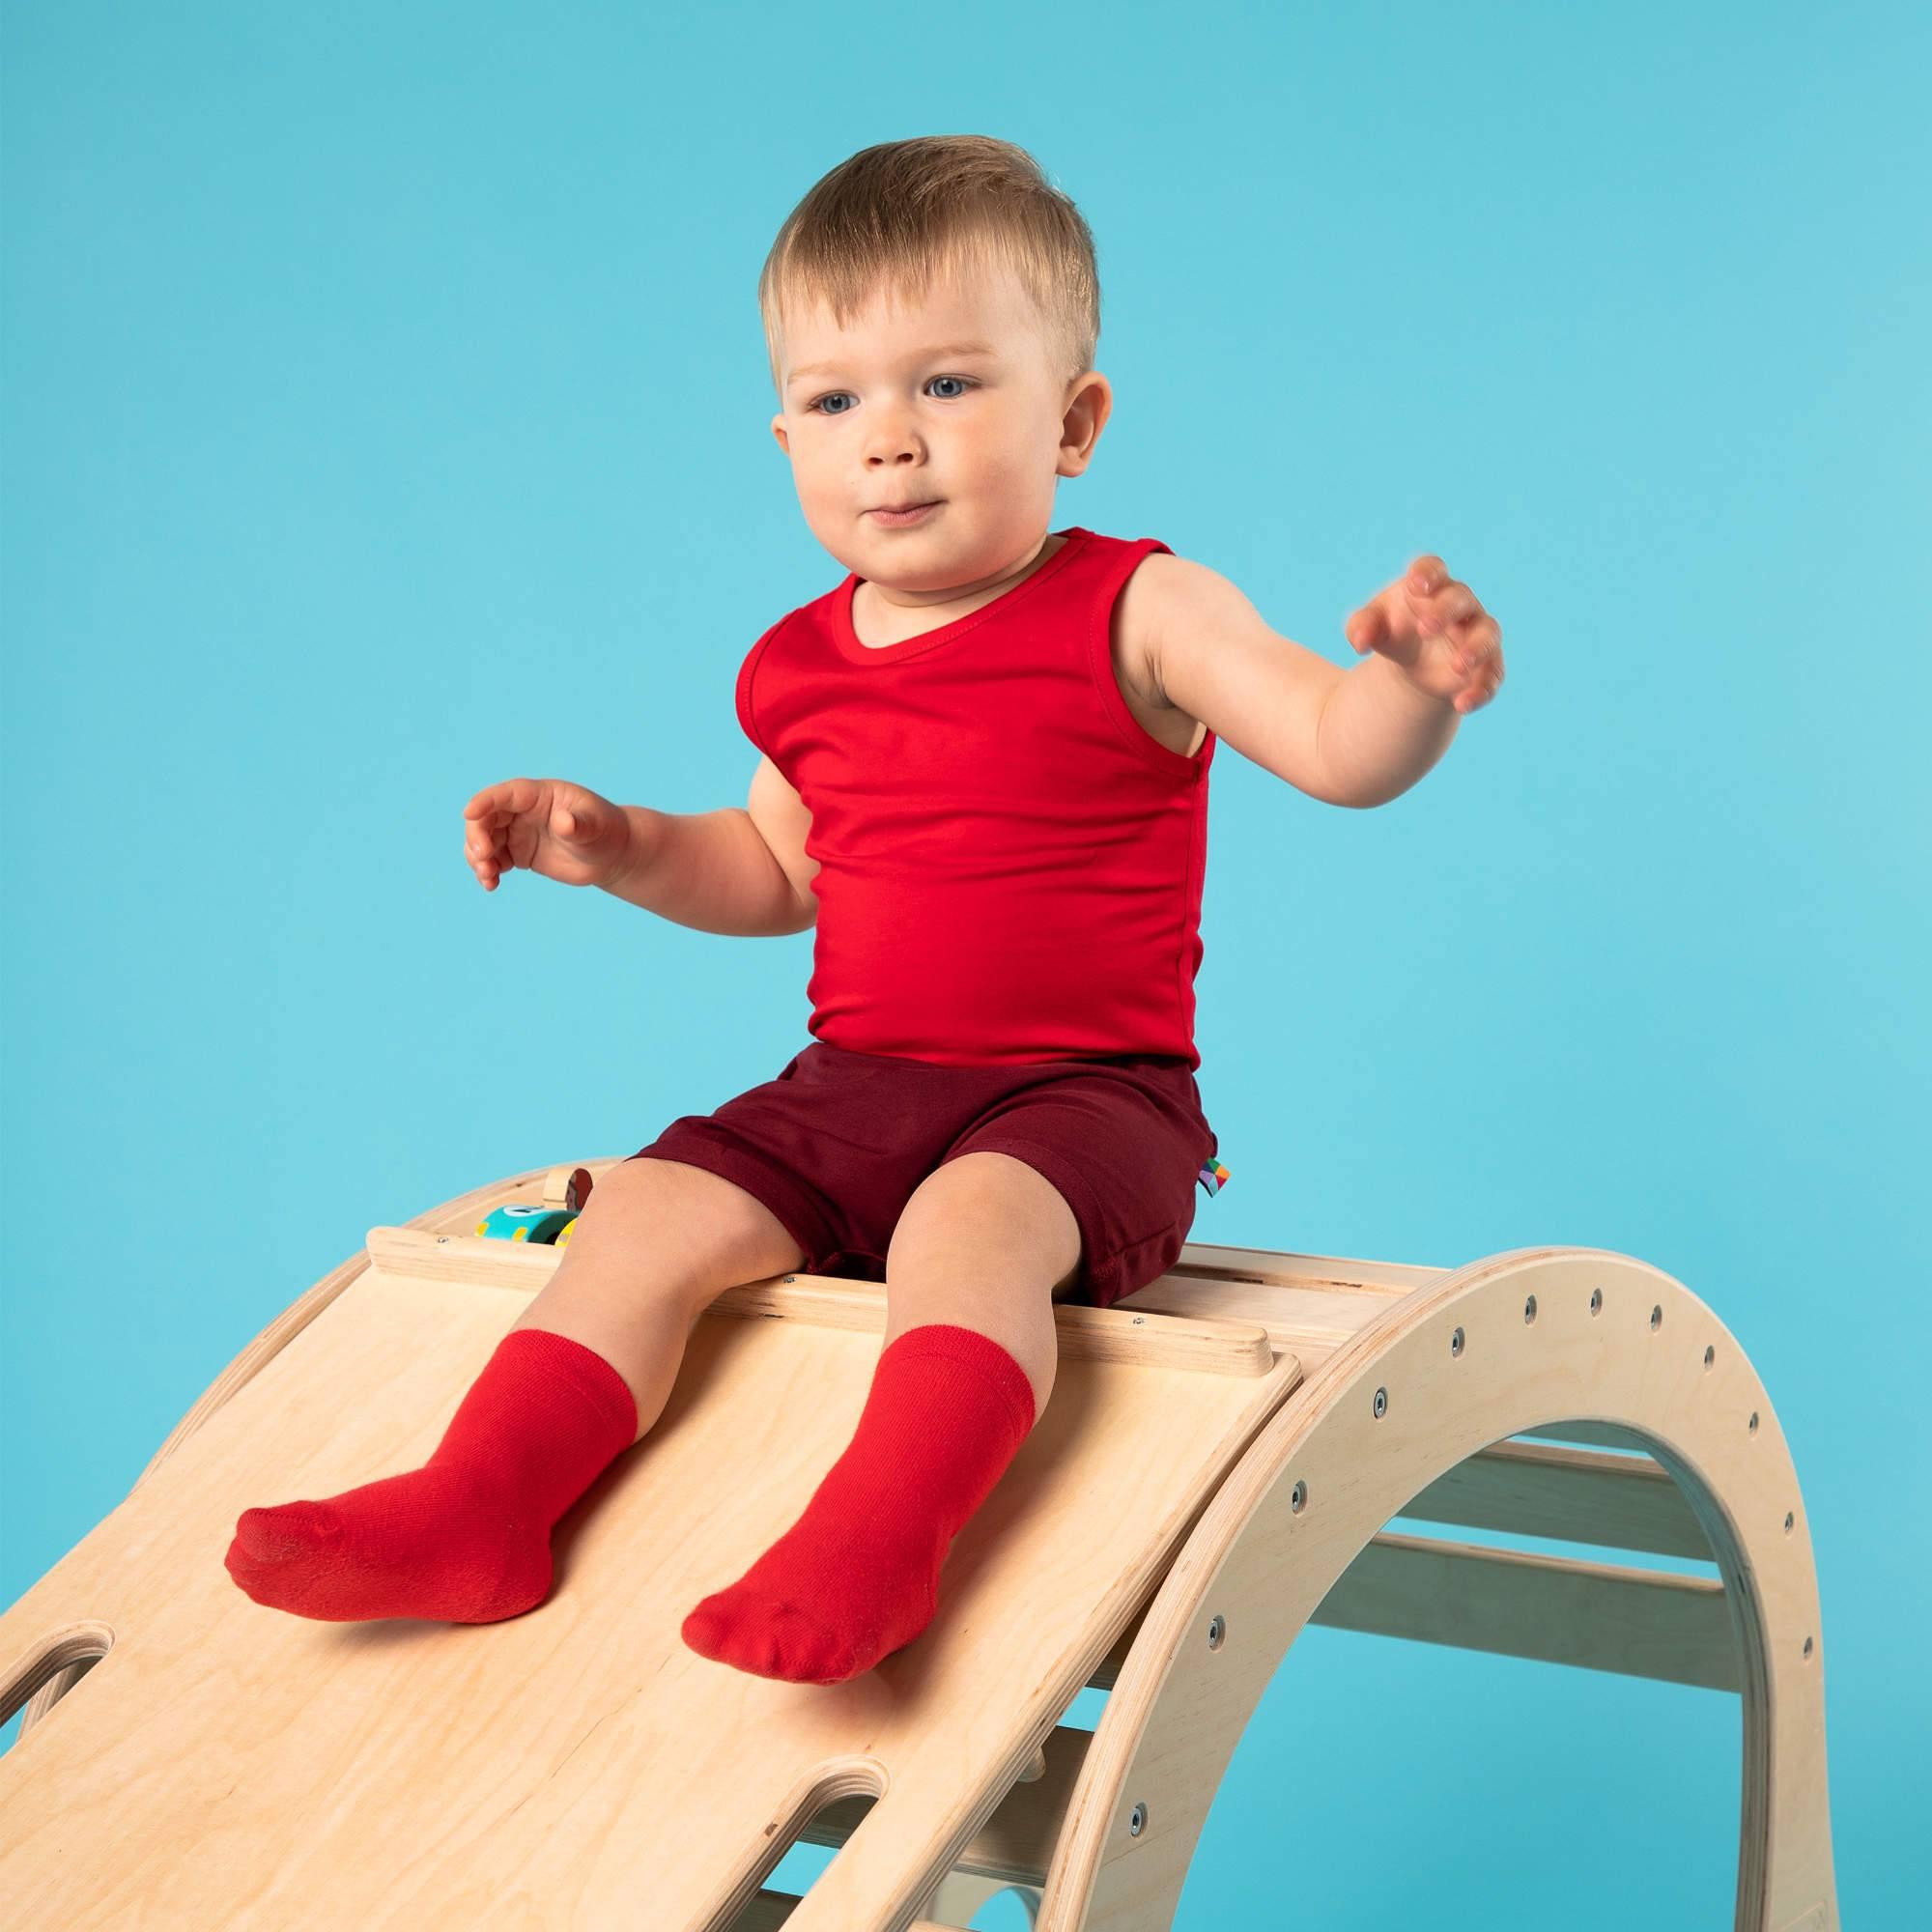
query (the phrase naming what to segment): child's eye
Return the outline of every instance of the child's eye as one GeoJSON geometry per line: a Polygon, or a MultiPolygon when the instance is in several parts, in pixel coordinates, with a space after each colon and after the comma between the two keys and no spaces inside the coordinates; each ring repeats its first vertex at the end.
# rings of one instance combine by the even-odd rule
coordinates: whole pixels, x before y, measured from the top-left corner
{"type": "MultiPolygon", "coordinates": [[[[937,383],[956,384],[962,385],[958,394],[942,395],[937,400],[956,400],[967,391],[980,385],[978,380],[950,375],[941,375],[930,378],[927,386],[937,383]]],[[[823,409],[821,405],[838,397],[850,396],[850,391],[832,391],[813,399],[806,405],[806,412],[815,412],[832,416],[851,412],[842,409],[835,411],[823,409]]]]}

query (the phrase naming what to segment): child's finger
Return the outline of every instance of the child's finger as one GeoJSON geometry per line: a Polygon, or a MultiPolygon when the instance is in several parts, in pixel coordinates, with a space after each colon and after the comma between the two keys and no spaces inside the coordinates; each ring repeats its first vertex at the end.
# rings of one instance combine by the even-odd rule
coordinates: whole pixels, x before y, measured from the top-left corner
{"type": "Polygon", "coordinates": [[[1379,595],[1353,612],[1345,622],[1344,635],[1358,653],[1390,641],[1391,630],[1383,598],[1379,595]]]}
{"type": "Polygon", "coordinates": [[[610,833],[611,807],[599,795],[586,790],[579,793],[575,802],[565,809],[565,837],[575,843],[593,847],[610,833]]]}
{"type": "Polygon", "coordinates": [[[1452,580],[1442,584],[1434,592],[1423,595],[1411,589],[1407,593],[1411,606],[1420,609],[1432,609],[1447,622],[1461,621],[1478,614],[1481,610],[1480,603],[1466,585],[1452,580]]]}
{"type": "Polygon", "coordinates": [[[1470,670],[1492,665],[1500,666],[1500,627],[1486,615],[1463,630],[1455,639],[1458,665],[1470,670]]]}
{"type": "Polygon", "coordinates": [[[528,781],[499,781],[477,791],[464,808],[464,817],[483,819],[512,814],[520,809],[516,794],[519,784],[528,785],[528,781]]]}
{"type": "Polygon", "coordinates": [[[1473,677],[1454,702],[1459,711],[1467,712],[1486,704],[1493,698],[1502,681],[1501,668],[1497,665],[1479,673],[1473,677]]]}

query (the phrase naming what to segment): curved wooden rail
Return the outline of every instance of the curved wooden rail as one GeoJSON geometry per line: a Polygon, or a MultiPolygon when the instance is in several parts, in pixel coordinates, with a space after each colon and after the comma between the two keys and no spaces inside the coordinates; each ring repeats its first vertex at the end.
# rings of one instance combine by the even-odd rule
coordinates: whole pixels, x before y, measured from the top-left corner
{"type": "Polygon", "coordinates": [[[1582,1247],[1499,1253],[1410,1293],[1326,1359],[1272,1417],[1213,1496],[1151,1604],[1083,1762],[1037,1908],[1038,1932],[1166,1932],[1202,1827],[1236,1744],[1291,1643],[1386,1522],[1426,1487],[1492,1443],[1582,1417],[1646,1450],[1674,1477],[1720,1570],[1744,1703],[1742,1824],[1735,1924],[1740,1932],[1828,1932],[1838,1924],[1829,1826],[1819,1609],[1810,1540],[1791,1457],[1763,1386],[1732,1335],[1701,1300],[1664,1272],[1623,1254],[1582,1247]]]}

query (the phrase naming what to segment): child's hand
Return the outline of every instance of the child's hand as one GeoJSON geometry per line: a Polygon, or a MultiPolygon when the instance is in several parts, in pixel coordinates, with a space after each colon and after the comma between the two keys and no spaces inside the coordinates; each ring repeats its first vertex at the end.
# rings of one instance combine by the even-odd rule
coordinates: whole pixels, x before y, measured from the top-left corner
{"type": "Polygon", "coordinates": [[[495,890],[499,872],[521,867],[563,883],[582,886],[604,884],[625,867],[631,851],[631,822],[624,810],[586,788],[565,781],[520,778],[483,788],[465,806],[465,856],[485,890],[495,890]]]}
{"type": "Polygon", "coordinates": [[[1357,653],[1371,649],[1396,663],[1418,688],[1436,697],[1448,699],[1459,713],[1471,712],[1492,698],[1504,677],[1499,626],[1463,583],[1449,578],[1444,561],[1432,554],[1417,558],[1405,574],[1348,618],[1344,634],[1357,653]]]}

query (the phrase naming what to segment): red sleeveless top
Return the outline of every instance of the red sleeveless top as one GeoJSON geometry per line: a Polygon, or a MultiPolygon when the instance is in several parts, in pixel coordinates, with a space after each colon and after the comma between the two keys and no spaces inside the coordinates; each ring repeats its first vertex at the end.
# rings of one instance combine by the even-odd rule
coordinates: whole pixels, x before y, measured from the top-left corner
{"type": "Polygon", "coordinates": [[[847,1050],[958,1065],[1143,1054],[1176,1055],[1199,1069],[1193,1033],[1212,730],[1192,758],[1164,747],[1136,722],[1116,683],[1110,645],[1111,609],[1135,566],[1162,541],[1115,539],[1073,526],[1047,563],[979,610],[910,639],[869,648],[856,638],[850,612],[859,575],[783,617],[753,644],[737,674],[736,705],[745,733],[795,788],[812,819],[805,852],[819,863],[810,1033],[847,1050]]]}

